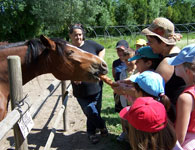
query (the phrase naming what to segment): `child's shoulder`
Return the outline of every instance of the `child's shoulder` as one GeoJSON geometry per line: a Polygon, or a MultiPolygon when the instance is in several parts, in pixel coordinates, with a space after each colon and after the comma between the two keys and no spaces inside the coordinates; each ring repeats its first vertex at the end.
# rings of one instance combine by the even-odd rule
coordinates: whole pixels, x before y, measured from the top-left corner
{"type": "Polygon", "coordinates": [[[195,100],[195,85],[193,85],[191,86],[186,88],[183,92],[184,93],[188,93],[192,95],[195,100]]]}
{"type": "Polygon", "coordinates": [[[122,62],[119,58],[113,61],[113,66],[116,67],[114,66],[118,66],[124,63],[122,62]]]}

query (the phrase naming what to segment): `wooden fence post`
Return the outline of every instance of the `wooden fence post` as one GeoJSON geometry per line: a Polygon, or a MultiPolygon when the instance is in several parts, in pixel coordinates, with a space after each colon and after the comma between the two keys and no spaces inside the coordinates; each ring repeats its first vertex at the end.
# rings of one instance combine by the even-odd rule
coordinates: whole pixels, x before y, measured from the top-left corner
{"type": "MultiPolygon", "coordinates": [[[[10,93],[11,103],[12,111],[15,107],[17,103],[18,104],[20,100],[24,99],[23,98],[22,81],[22,77],[21,64],[20,57],[18,56],[9,56],[7,57],[8,65],[9,77],[10,93]]],[[[16,150],[28,150],[27,139],[24,139],[22,134],[17,123],[14,126],[14,132],[15,146],[16,150]]]]}
{"type": "MultiPolygon", "coordinates": [[[[66,94],[66,81],[61,81],[61,85],[62,95],[62,103],[63,105],[64,101],[66,94]]],[[[64,131],[68,130],[67,129],[66,122],[66,105],[65,103],[65,107],[63,115],[63,123],[64,131]]]]}

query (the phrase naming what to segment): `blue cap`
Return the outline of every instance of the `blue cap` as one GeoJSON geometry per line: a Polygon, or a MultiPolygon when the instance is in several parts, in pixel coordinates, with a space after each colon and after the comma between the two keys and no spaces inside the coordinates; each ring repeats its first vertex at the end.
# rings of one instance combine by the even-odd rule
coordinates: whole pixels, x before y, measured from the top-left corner
{"type": "Polygon", "coordinates": [[[139,49],[135,52],[135,56],[127,60],[130,61],[131,61],[143,58],[151,58],[152,60],[152,58],[156,59],[160,58],[159,54],[154,54],[151,47],[150,46],[147,46],[143,47],[139,49]]]}
{"type": "Polygon", "coordinates": [[[177,56],[169,58],[167,58],[168,64],[175,66],[178,65],[182,64],[186,62],[193,63],[191,62],[195,61],[195,44],[191,44],[183,48],[177,56]]]}
{"type": "Polygon", "coordinates": [[[165,93],[165,82],[163,78],[162,79],[161,75],[152,71],[145,71],[143,72],[136,77],[135,76],[129,79],[133,82],[138,84],[140,88],[146,92],[147,93],[156,97],[160,97],[158,96],[162,93],[165,93]]]}

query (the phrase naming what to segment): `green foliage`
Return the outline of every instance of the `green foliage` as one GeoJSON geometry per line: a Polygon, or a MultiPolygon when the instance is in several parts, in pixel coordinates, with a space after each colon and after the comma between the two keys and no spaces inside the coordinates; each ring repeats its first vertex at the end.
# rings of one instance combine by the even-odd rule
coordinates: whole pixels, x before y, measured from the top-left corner
{"type": "Polygon", "coordinates": [[[54,35],[58,35],[61,33],[62,36],[68,36],[67,31],[69,26],[74,23],[81,23],[86,27],[92,25],[90,26],[98,25],[98,23],[105,26],[111,24],[109,20],[106,18],[109,18],[109,13],[103,5],[101,2],[100,4],[98,0],[65,0],[50,0],[46,1],[38,0],[34,0],[34,5],[33,13],[36,14],[38,20],[41,20],[43,27],[42,25],[43,34],[47,34],[51,36],[54,35]]]}
{"type": "Polygon", "coordinates": [[[5,0],[0,3],[0,10],[1,8],[0,14],[0,18],[1,22],[0,27],[0,40],[3,41],[18,41],[31,38],[38,32],[40,25],[39,27],[39,22],[36,21],[35,17],[31,12],[32,7],[31,6],[30,1],[26,0],[28,1],[17,0],[13,1],[7,0],[5,0]]]}
{"type": "Polygon", "coordinates": [[[179,0],[173,5],[172,10],[173,8],[173,13],[171,17],[168,19],[170,19],[175,23],[184,23],[182,22],[188,23],[192,22],[193,18],[193,16],[192,9],[190,8],[194,8],[190,6],[192,6],[192,3],[188,2],[185,2],[181,0],[179,0]]]}
{"type": "Polygon", "coordinates": [[[135,19],[137,24],[146,24],[147,22],[147,10],[148,12],[147,8],[148,4],[147,6],[147,0],[126,0],[126,2],[131,4],[133,9],[133,14],[134,14],[133,18],[135,19]]]}
{"type": "Polygon", "coordinates": [[[172,18],[173,14],[173,8],[170,6],[168,6],[166,14],[167,18],[170,18],[168,19],[172,18]]]}
{"type": "Polygon", "coordinates": [[[71,8],[70,3],[67,3],[71,0],[67,0],[65,4],[65,1],[63,0],[49,0],[45,1],[39,0],[32,0],[33,6],[32,12],[36,17],[36,18],[41,24],[41,29],[39,35],[42,34],[44,34],[50,36],[56,36],[61,34],[59,33],[63,33],[64,28],[67,28],[67,25],[70,24],[71,18],[70,13],[71,15],[71,8]],[[70,21],[67,21],[68,20],[70,21]]]}
{"type": "Polygon", "coordinates": [[[133,9],[130,3],[126,3],[125,1],[118,1],[118,2],[115,9],[115,19],[118,25],[124,25],[131,24],[135,24],[135,21],[133,17],[133,9]]]}
{"type": "MultiPolygon", "coordinates": [[[[30,39],[30,38],[39,37],[40,33],[52,37],[59,37],[68,38],[68,28],[70,24],[77,23],[82,23],[85,27],[89,28],[91,26],[103,26],[104,29],[108,26],[116,26],[125,25],[129,26],[133,24],[150,24],[154,18],[161,16],[168,18],[175,23],[184,23],[195,22],[195,4],[194,0],[126,0],[58,0],[45,0],[47,1],[39,0],[0,0],[0,18],[1,22],[0,27],[0,41],[7,41],[12,42],[30,39]]],[[[127,33],[126,29],[120,29],[127,33]]],[[[102,35],[105,33],[101,33],[102,35]]]]}
{"type": "Polygon", "coordinates": [[[149,24],[156,18],[160,16],[164,16],[165,18],[165,14],[167,10],[167,4],[169,0],[152,0],[148,1],[148,15],[147,19],[148,17],[147,23],[149,23],[149,24]]]}

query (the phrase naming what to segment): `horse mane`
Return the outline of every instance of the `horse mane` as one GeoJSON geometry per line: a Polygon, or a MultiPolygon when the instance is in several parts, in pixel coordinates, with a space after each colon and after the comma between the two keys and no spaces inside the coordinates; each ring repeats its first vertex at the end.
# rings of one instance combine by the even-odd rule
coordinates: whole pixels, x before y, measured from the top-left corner
{"type": "MultiPolygon", "coordinates": [[[[26,44],[28,47],[27,53],[26,54],[25,61],[27,65],[31,63],[32,61],[36,61],[38,57],[41,53],[47,57],[49,51],[43,44],[39,39],[32,39],[34,40],[30,40],[26,42],[26,44]]],[[[56,44],[57,51],[59,55],[64,55],[64,48],[63,50],[64,44],[65,46],[67,42],[65,40],[57,38],[51,38],[51,40],[53,40],[56,44]]]]}
{"type": "Polygon", "coordinates": [[[27,65],[31,63],[33,61],[37,59],[37,55],[38,57],[42,51],[46,48],[39,39],[33,39],[28,41],[24,44],[28,46],[28,47],[25,58],[25,62],[27,65]]]}
{"type": "MultiPolygon", "coordinates": [[[[7,48],[17,47],[27,45],[25,46],[29,46],[28,47],[25,57],[25,63],[28,65],[33,61],[37,62],[36,61],[39,55],[43,52],[45,53],[43,54],[47,56],[49,51],[48,50],[43,44],[40,39],[33,39],[31,40],[25,41],[13,43],[5,43],[1,45],[0,46],[0,50],[7,48]]],[[[63,55],[64,54],[63,51],[64,44],[65,46],[67,42],[65,40],[58,38],[51,38],[51,40],[52,40],[56,43],[56,47],[59,55],[63,55]]]]}

